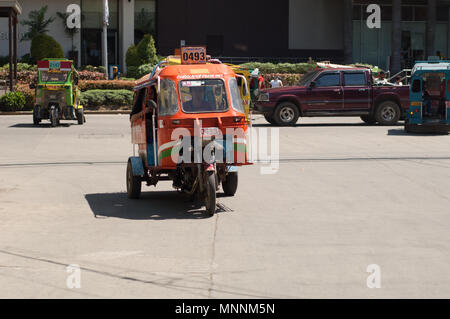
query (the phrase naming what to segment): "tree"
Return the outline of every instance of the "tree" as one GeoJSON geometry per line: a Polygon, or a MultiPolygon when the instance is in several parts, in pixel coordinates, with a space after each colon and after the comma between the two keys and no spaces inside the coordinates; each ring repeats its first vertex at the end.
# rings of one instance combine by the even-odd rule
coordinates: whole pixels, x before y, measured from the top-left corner
{"type": "Polygon", "coordinates": [[[39,34],[43,34],[48,32],[48,26],[53,22],[55,18],[51,17],[47,19],[45,17],[48,8],[47,4],[46,6],[42,7],[38,10],[34,10],[30,12],[28,16],[29,20],[25,20],[20,23],[24,26],[28,26],[29,30],[25,33],[21,40],[22,41],[32,40],[35,36],[39,34]]]}
{"type": "Polygon", "coordinates": [[[158,59],[156,54],[156,50],[155,43],[153,38],[151,34],[146,34],[136,47],[140,60],[140,64],[156,64],[158,63],[158,59]]]}
{"type": "Polygon", "coordinates": [[[33,38],[30,51],[33,59],[37,61],[41,60],[45,58],[64,58],[64,52],[60,44],[52,37],[48,35],[44,34],[38,34],[33,38]]]}

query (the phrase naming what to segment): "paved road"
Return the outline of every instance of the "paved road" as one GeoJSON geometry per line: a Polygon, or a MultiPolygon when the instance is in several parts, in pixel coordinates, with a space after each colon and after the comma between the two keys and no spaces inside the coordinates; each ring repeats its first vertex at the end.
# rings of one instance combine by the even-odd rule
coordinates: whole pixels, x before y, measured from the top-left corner
{"type": "MultiPolygon", "coordinates": [[[[235,198],[219,197],[220,211],[214,218],[206,218],[202,208],[195,207],[182,195],[172,191],[170,183],[164,181],[156,188],[146,188],[140,201],[130,201],[125,196],[125,161],[132,151],[127,115],[90,115],[85,126],[72,125],[56,128],[30,126],[31,116],[0,116],[0,297],[52,298],[63,297],[187,298],[320,297],[329,298],[356,297],[367,298],[388,297],[450,297],[450,136],[405,135],[400,127],[365,126],[356,118],[302,119],[296,128],[280,128],[280,163],[278,173],[271,175],[261,174],[262,163],[241,169],[239,190],[235,198]],[[381,289],[367,289],[367,267],[370,263],[379,265],[381,272],[381,289]],[[68,264],[78,264],[81,268],[81,288],[68,289],[66,285],[68,264]]],[[[264,120],[258,116],[254,127],[267,128],[264,120]]]]}

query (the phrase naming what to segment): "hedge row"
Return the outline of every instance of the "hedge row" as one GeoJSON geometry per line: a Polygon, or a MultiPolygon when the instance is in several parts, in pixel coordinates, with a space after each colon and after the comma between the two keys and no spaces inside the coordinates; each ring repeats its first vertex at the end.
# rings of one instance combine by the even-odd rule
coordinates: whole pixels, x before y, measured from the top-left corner
{"type": "Polygon", "coordinates": [[[124,80],[81,80],[83,81],[79,81],[79,87],[81,91],[96,90],[128,90],[132,91],[135,84],[135,82],[134,81],[124,80]]]}
{"type": "Polygon", "coordinates": [[[269,63],[252,62],[248,63],[242,64],[242,66],[252,69],[259,69],[260,73],[265,74],[276,74],[274,73],[283,74],[302,74],[306,73],[311,70],[317,68],[317,65],[314,63],[298,63],[294,64],[288,63],[278,63],[280,64],[269,63]]]}
{"type": "Polygon", "coordinates": [[[107,106],[127,106],[133,104],[133,92],[128,90],[91,90],[84,92],[82,92],[80,101],[82,105],[86,107],[107,106]]]}
{"type": "Polygon", "coordinates": [[[11,112],[20,111],[24,110],[24,109],[26,102],[24,94],[21,92],[16,92],[9,92],[5,94],[0,97],[0,111],[7,112],[11,112]]]}

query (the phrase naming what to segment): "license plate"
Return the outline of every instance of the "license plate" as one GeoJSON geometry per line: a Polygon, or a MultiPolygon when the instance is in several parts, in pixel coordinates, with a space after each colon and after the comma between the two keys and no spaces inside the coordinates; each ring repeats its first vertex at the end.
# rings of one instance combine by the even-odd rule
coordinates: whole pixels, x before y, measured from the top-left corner
{"type": "Polygon", "coordinates": [[[222,135],[222,134],[219,128],[215,127],[210,127],[208,128],[202,128],[202,135],[206,135],[210,136],[215,135],[215,136],[222,135]]]}

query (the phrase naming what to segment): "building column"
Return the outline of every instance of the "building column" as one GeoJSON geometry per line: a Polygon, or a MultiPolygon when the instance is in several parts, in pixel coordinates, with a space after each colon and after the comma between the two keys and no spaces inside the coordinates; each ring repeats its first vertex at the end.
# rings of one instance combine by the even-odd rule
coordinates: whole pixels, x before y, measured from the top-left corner
{"type": "Polygon", "coordinates": [[[13,35],[14,37],[13,42],[14,56],[13,54],[14,66],[14,77],[15,83],[17,80],[17,68],[18,50],[18,34],[17,30],[18,24],[18,19],[16,14],[14,17],[13,25],[14,25],[13,35]]]}
{"type": "Polygon", "coordinates": [[[134,44],[134,0],[129,1],[120,1],[119,12],[120,12],[119,19],[119,23],[120,37],[119,41],[120,45],[119,53],[120,55],[119,59],[120,63],[120,70],[124,75],[126,72],[126,53],[129,47],[134,44]]]}
{"type": "Polygon", "coordinates": [[[353,61],[353,0],[344,0],[344,57],[344,64],[351,64],[353,61]]]}
{"type": "Polygon", "coordinates": [[[390,70],[392,75],[400,71],[401,69],[401,38],[402,34],[401,25],[401,0],[393,0],[392,3],[392,46],[391,61],[390,70]]]}
{"type": "Polygon", "coordinates": [[[427,57],[431,56],[435,56],[435,43],[434,38],[435,40],[436,22],[436,16],[437,12],[436,4],[436,0],[428,0],[427,12],[426,35],[426,55],[427,57]]]}
{"type": "Polygon", "coordinates": [[[10,9],[8,15],[8,25],[9,35],[8,33],[9,39],[9,73],[10,87],[10,91],[13,91],[14,86],[13,83],[13,34],[12,30],[13,26],[13,22],[12,9],[10,9]]]}

